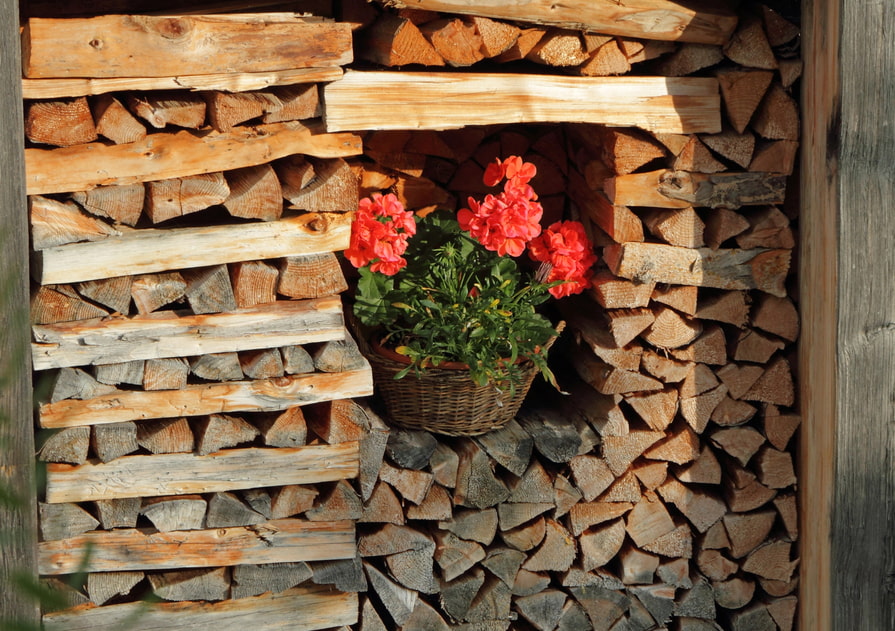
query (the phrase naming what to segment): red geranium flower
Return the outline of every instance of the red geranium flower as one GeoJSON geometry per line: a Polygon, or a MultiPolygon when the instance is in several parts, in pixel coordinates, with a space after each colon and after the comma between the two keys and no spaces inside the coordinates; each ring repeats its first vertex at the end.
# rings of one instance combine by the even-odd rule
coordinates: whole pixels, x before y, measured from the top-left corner
{"type": "Polygon", "coordinates": [[[416,233],[416,225],[412,212],[406,210],[394,194],[383,195],[375,192],[371,197],[361,200],[351,230],[349,246],[345,253],[346,258],[357,268],[370,265],[370,270],[390,276],[395,274],[406,265],[406,260],[401,255],[406,251],[408,238],[416,233]]]}
{"type": "Polygon", "coordinates": [[[591,267],[596,261],[596,256],[593,252],[593,248],[586,235],[582,224],[574,221],[555,222],[529,244],[529,255],[535,261],[547,263],[552,266],[545,282],[564,281],[548,290],[556,298],[580,293],[590,286],[591,267]]]}

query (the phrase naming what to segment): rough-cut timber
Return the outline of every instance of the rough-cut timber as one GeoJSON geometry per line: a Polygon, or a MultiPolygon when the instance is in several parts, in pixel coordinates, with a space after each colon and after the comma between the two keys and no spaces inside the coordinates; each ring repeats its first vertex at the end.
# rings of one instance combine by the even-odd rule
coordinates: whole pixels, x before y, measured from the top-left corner
{"type": "Polygon", "coordinates": [[[749,205],[778,204],[784,202],[786,177],[779,174],[753,172],[745,173],[692,173],[668,169],[620,176],[606,180],[605,193],[614,204],[668,208],[685,208],[690,206],[733,209],[749,205]]]}
{"type": "Polygon", "coordinates": [[[341,78],[343,72],[340,67],[327,68],[303,68],[268,72],[246,73],[224,73],[200,75],[183,75],[163,77],[85,78],[63,79],[22,79],[23,96],[28,99],[44,99],[104,94],[122,91],[147,91],[181,89],[192,90],[224,90],[230,92],[242,92],[262,89],[274,86],[333,81],[341,78]]]}
{"type": "Polygon", "coordinates": [[[269,521],[250,526],[187,531],[147,532],[137,529],[118,529],[111,531],[98,531],[58,540],[42,542],[39,546],[39,572],[46,575],[67,574],[80,570],[94,572],[151,569],[171,569],[193,567],[212,567],[249,564],[327,560],[349,558],[355,555],[354,527],[351,521],[313,522],[292,519],[269,521]]]}
{"type": "Polygon", "coordinates": [[[147,606],[143,601],[100,607],[87,607],[46,614],[42,618],[46,631],[91,631],[102,628],[119,628],[124,624],[130,631],[156,631],[160,629],[171,631],[187,631],[199,628],[212,628],[218,631],[239,631],[245,629],[247,619],[251,620],[251,627],[257,631],[264,631],[288,628],[293,631],[311,631],[330,628],[334,625],[347,625],[355,623],[358,617],[358,596],[353,593],[342,593],[325,586],[296,587],[280,593],[224,601],[219,603],[193,602],[159,603],[147,606]]]}
{"type": "Polygon", "coordinates": [[[307,446],[296,448],[251,448],[221,451],[211,455],[177,454],[123,457],[107,463],[76,465],[48,464],[47,500],[50,503],[90,501],[108,499],[201,493],[296,484],[311,484],[357,477],[359,462],[358,442],[349,442],[336,445],[307,446]]]}
{"type": "Polygon", "coordinates": [[[372,395],[372,372],[368,369],[341,373],[326,373],[304,374],[261,380],[189,385],[177,391],[120,391],[87,400],[68,399],[41,406],[40,423],[45,427],[62,427],[116,422],[244,411],[279,411],[294,406],[346,398],[372,395]]]}
{"type": "Polygon", "coordinates": [[[394,129],[450,129],[473,125],[521,123],[578,122],[640,127],[649,131],[675,133],[721,132],[720,101],[717,81],[712,78],[600,77],[571,77],[517,74],[347,71],[342,80],[327,85],[324,89],[326,127],[330,131],[394,129]]]}
{"type": "Polygon", "coordinates": [[[336,296],[302,301],[280,301],[219,314],[201,315],[185,315],[172,310],[126,318],[106,318],[33,326],[33,362],[35,370],[100,363],[121,363],[135,360],[190,356],[285,346],[340,339],[344,336],[341,301],[336,296]]]}
{"type": "Polygon", "coordinates": [[[32,276],[42,285],[77,282],[217,265],[242,261],[326,253],[345,249],[348,245],[353,213],[305,213],[269,222],[166,229],[147,228],[93,242],[72,243],[35,252],[32,258],[32,276]]]}
{"type": "Polygon", "coordinates": [[[165,77],[174,75],[272,71],[309,67],[330,67],[344,65],[352,60],[351,30],[349,24],[304,20],[292,14],[268,14],[169,16],[109,15],[83,19],[30,19],[23,30],[22,40],[24,76],[31,78],[110,77],[165,77]],[[266,51],[263,55],[254,53],[259,49],[266,51]]]}
{"type": "Polygon", "coordinates": [[[97,143],[52,149],[25,149],[27,194],[41,194],[87,190],[99,185],[128,184],[222,171],[257,165],[292,154],[305,154],[323,158],[342,157],[357,155],[361,152],[360,138],[352,134],[327,134],[317,122],[285,122],[246,128],[237,128],[224,133],[195,134],[185,130],[177,133],[154,133],[137,142],[120,145],[107,145],[97,143]]]}
{"type": "Polygon", "coordinates": [[[475,15],[540,24],[548,24],[573,29],[637,38],[719,44],[726,43],[738,22],[734,13],[710,3],[703,3],[694,8],[666,0],[631,0],[621,3],[610,0],[574,0],[558,3],[547,0],[516,0],[508,2],[476,2],[472,0],[381,0],[386,6],[475,15]]]}
{"type": "Polygon", "coordinates": [[[759,289],[773,295],[782,297],[786,295],[784,284],[790,265],[791,251],[784,249],[765,249],[743,250],[735,249],[685,248],[661,244],[627,243],[608,246],[604,251],[604,259],[614,274],[625,278],[642,282],[658,282],[733,290],[750,289],[759,289]]]}

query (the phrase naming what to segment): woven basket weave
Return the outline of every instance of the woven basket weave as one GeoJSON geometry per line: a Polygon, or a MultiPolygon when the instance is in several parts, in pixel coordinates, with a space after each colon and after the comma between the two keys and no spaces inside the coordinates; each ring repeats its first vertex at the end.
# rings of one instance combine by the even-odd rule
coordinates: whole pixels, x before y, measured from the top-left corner
{"type": "Polygon", "coordinates": [[[510,388],[500,389],[491,384],[479,386],[469,378],[468,369],[461,365],[455,368],[429,368],[417,374],[412,371],[399,381],[393,377],[408,365],[385,355],[381,347],[371,346],[368,358],[372,367],[375,385],[388,411],[389,418],[396,424],[409,429],[422,430],[450,436],[471,436],[483,434],[503,426],[516,415],[538,371],[532,362],[521,363],[521,379],[511,394],[510,388]]]}

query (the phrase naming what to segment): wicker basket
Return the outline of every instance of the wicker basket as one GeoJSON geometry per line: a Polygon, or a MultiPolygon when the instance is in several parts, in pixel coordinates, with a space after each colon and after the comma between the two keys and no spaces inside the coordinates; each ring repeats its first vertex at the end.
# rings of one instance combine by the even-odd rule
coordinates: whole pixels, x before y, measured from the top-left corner
{"type": "Polygon", "coordinates": [[[510,389],[499,389],[492,384],[479,386],[469,378],[468,368],[461,364],[430,368],[417,374],[412,371],[398,381],[393,377],[408,365],[403,357],[372,343],[367,356],[372,367],[375,385],[384,402],[390,419],[396,424],[409,429],[422,430],[450,436],[475,436],[502,427],[516,415],[538,371],[532,362],[521,363],[521,382],[517,383],[511,397],[510,389]]]}

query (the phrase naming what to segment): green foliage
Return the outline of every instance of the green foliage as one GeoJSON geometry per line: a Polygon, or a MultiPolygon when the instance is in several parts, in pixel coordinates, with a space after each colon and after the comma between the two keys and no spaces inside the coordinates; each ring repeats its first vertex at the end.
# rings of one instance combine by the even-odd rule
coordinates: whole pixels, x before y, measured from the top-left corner
{"type": "Polygon", "coordinates": [[[364,324],[384,328],[388,345],[412,360],[412,364],[397,376],[402,377],[411,370],[440,365],[444,362],[462,362],[470,367],[471,376],[478,384],[516,382],[517,360],[523,358],[533,361],[548,380],[553,381],[543,348],[556,333],[550,322],[536,308],[550,298],[548,290],[552,285],[534,280],[521,270],[516,261],[487,250],[461,230],[451,213],[437,211],[418,221],[418,233],[410,242],[406,254],[407,266],[394,276],[386,276],[361,267],[354,312],[364,324]]]}

